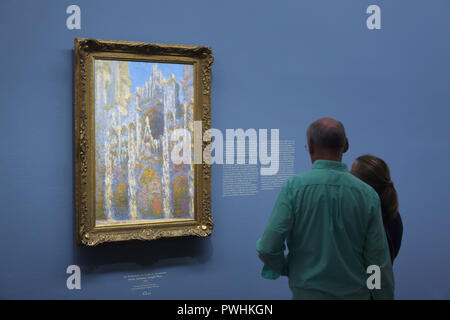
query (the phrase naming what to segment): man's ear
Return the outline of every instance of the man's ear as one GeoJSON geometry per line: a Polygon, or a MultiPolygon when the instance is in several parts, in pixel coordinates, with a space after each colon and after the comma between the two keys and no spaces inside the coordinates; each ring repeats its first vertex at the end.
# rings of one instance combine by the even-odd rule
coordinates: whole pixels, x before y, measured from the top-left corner
{"type": "Polygon", "coordinates": [[[311,139],[309,137],[308,139],[308,150],[310,154],[313,154],[314,152],[314,145],[311,139]]]}
{"type": "Polygon", "coordinates": [[[343,153],[346,153],[348,151],[349,147],[349,143],[347,138],[345,138],[345,145],[343,151],[343,153]]]}

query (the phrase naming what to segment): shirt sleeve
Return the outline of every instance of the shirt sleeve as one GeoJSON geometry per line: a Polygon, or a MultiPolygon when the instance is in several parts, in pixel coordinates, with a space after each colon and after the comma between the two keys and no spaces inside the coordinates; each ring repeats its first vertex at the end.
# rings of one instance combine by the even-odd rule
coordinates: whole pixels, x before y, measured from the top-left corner
{"type": "MultiPolygon", "coordinates": [[[[378,196],[377,199],[372,202],[369,209],[370,213],[369,218],[368,230],[363,254],[366,268],[372,265],[378,266],[380,270],[380,277],[379,288],[376,287],[370,290],[373,299],[380,300],[390,300],[394,298],[394,280],[389,248],[383,224],[380,203],[378,196]]],[[[369,273],[367,277],[371,277],[369,273]]]]}
{"type": "Polygon", "coordinates": [[[263,277],[265,272],[269,269],[274,272],[273,278],[276,278],[276,274],[287,276],[288,274],[288,266],[286,258],[284,254],[286,238],[292,228],[293,220],[293,215],[288,180],[284,183],[276,202],[267,226],[261,238],[257,242],[256,247],[259,257],[264,262],[263,277]]]}

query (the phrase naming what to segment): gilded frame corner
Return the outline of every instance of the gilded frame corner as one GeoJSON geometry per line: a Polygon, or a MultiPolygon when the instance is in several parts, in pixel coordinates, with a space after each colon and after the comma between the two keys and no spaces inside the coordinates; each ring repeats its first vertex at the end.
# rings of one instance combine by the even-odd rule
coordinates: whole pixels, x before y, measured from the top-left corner
{"type": "MultiPolygon", "coordinates": [[[[211,68],[214,58],[210,47],[197,46],[172,45],[136,42],[110,41],[105,40],[76,38],[74,42],[74,77],[75,97],[74,101],[75,167],[75,203],[76,225],[76,244],[87,246],[95,246],[101,243],[132,240],[152,240],[160,238],[188,236],[206,237],[212,233],[214,225],[211,215],[211,179],[210,164],[194,164],[194,220],[186,221],[165,223],[139,224],[99,227],[95,225],[95,168],[94,99],[94,60],[99,57],[108,59],[132,61],[143,61],[184,63],[188,62],[194,64],[194,120],[202,121],[202,136],[211,126],[211,68]]],[[[203,150],[209,142],[202,139],[203,150]]]]}

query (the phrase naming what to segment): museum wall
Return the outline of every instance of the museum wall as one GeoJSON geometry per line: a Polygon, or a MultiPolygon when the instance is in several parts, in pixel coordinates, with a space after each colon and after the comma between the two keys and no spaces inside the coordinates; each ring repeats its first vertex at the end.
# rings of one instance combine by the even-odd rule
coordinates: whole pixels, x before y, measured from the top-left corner
{"type": "Polygon", "coordinates": [[[342,160],[349,166],[360,154],[371,153],[385,159],[391,168],[392,178],[398,191],[404,227],[403,245],[394,265],[397,299],[450,299],[450,235],[449,160],[450,74],[450,2],[445,0],[356,1],[139,1],[1,1],[0,8],[1,39],[0,192],[1,205],[0,226],[0,298],[59,299],[289,299],[291,295],[285,277],[274,281],[261,279],[262,264],[256,255],[255,242],[262,235],[279,189],[261,190],[246,196],[224,196],[223,165],[214,165],[212,169],[212,216],[216,225],[210,238],[178,238],[153,241],[109,244],[88,248],[75,246],[74,179],[74,122],[73,43],[75,37],[210,46],[215,58],[212,70],[212,126],[225,132],[227,128],[280,129],[280,139],[295,140],[295,172],[307,171],[312,164],[304,147],[306,126],[318,118],[328,115],[344,122],[351,148],[342,160]],[[380,30],[368,30],[366,8],[371,4],[380,5],[383,25],[380,30]],[[81,30],[68,30],[66,9],[71,3],[81,7],[81,30]],[[77,264],[81,269],[81,290],[68,290],[66,267],[77,264]],[[147,291],[139,290],[140,277],[155,285],[147,291]]]}

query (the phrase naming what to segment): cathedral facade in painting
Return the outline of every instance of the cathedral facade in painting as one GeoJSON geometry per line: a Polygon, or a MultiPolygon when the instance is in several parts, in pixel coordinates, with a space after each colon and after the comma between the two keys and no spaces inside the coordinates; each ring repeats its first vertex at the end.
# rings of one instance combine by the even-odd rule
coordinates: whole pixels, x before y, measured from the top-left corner
{"type": "Polygon", "coordinates": [[[174,130],[182,128],[190,136],[193,131],[193,106],[194,102],[193,65],[128,61],[95,60],[95,207],[96,225],[110,225],[158,221],[167,221],[194,218],[194,172],[192,164],[173,164],[170,156],[174,146],[171,136],[174,130]]]}

